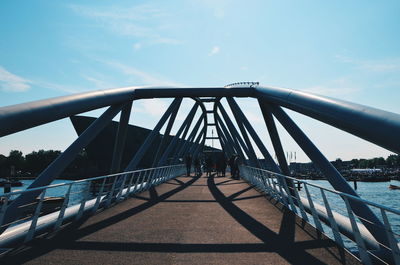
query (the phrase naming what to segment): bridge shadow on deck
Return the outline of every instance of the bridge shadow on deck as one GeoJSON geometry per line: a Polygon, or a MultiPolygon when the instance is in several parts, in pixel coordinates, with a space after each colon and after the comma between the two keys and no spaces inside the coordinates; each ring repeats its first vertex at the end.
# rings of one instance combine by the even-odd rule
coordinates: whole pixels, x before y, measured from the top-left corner
{"type": "MultiPolygon", "coordinates": [[[[279,225],[279,231],[274,231],[245,211],[244,207],[240,207],[249,201],[260,200],[264,203],[263,195],[256,192],[243,181],[229,179],[212,176],[208,178],[198,176],[193,178],[182,178],[171,180],[160,186],[138,195],[134,195],[133,200],[138,204],[133,207],[119,207],[125,210],[112,212],[119,205],[109,209],[89,219],[76,224],[66,229],[54,238],[48,239],[44,238],[35,240],[27,247],[4,259],[0,264],[21,264],[26,263],[37,264],[47,261],[46,256],[51,255],[57,257],[57,250],[68,251],[88,251],[93,254],[100,252],[115,253],[119,252],[128,253],[183,253],[187,254],[202,253],[241,253],[242,256],[246,253],[273,253],[280,257],[280,262],[295,264],[312,264],[341,263],[346,263],[343,253],[337,255],[328,250],[336,247],[328,240],[316,239],[306,234],[307,239],[295,241],[299,228],[296,224],[295,215],[285,210],[281,216],[270,216],[276,219],[279,225]],[[112,242],[105,239],[97,240],[84,239],[85,237],[94,235],[101,230],[125,221],[156,206],[162,203],[167,206],[173,204],[188,204],[192,205],[205,203],[220,206],[236,223],[249,232],[256,238],[256,242],[236,243],[195,243],[179,242],[112,242]],[[211,196],[206,199],[192,199],[180,198],[179,194],[189,187],[206,188],[211,196]],[[331,256],[326,260],[320,259],[326,254],[331,256]],[[319,250],[327,252],[321,256],[319,250]],[[318,251],[309,252],[314,249],[318,251]],[[251,191],[250,195],[245,194],[251,191]]],[[[274,259],[269,260],[254,260],[257,264],[272,263],[274,259]]],[[[229,263],[225,256],[223,265],[229,263]]],[[[82,264],[90,264],[91,262],[82,261],[82,264]]],[[[63,264],[63,260],[59,260],[57,263],[63,264]]],[[[206,224],[204,229],[210,229],[206,224]]],[[[189,259],[189,263],[196,263],[189,259]]],[[[173,261],[167,264],[176,264],[173,261]]],[[[127,201],[120,204],[128,204],[127,201]]],[[[221,223],[222,229],[225,224],[221,223]]],[[[159,264],[164,264],[162,260],[159,264]]]]}

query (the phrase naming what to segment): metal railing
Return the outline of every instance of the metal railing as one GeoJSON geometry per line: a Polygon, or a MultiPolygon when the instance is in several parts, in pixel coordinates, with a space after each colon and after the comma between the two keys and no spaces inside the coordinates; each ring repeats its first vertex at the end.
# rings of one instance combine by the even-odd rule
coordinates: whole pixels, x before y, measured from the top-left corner
{"type": "Polygon", "coordinates": [[[241,166],[241,176],[257,188],[265,192],[280,202],[304,220],[315,227],[319,231],[332,239],[340,246],[348,249],[360,259],[365,264],[372,264],[378,261],[382,261],[386,263],[400,264],[400,253],[399,249],[400,231],[400,226],[392,224],[398,224],[400,220],[400,211],[344,193],[310,183],[305,181],[275,173],[270,171],[258,168],[246,166],[241,166]],[[349,204],[353,201],[358,201],[367,204],[383,223],[386,234],[389,244],[385,245],[380,242],[376,241],[362,223],[356,221],[359,217],[352,210],[349,204]],[[302,191],[299,191],[298,185],[302,185],[302,191]]]}
{"type": "Polygon", "coordinates": [[[46,186],[22,191],[7,193],[1,196],[0,213],[0,228],[6,229],[0,236],[0,249],[7,251],[31,240],[37,236],[47,233],[55,234],[59,231],[61,227],[79,220],[86,216],[94,214],[99,210],[103,208],[107,208],[116,203],[123,201],[133,194],[142,192],[152,187],[183,174],[186,171],[184,165],[173,165],[126,172],[110,175],[46,186]],[[9,223],[3,223],[4,217],[8,206],[12,200],[25,193],[33,192],[42,191],[35,201],[20,207],[20,214],[18,219],[9,223]]]}

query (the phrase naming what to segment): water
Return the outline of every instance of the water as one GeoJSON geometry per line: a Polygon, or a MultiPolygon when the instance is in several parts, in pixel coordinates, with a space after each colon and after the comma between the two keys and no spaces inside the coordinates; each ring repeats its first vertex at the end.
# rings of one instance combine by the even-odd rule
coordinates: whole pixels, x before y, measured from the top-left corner
{"type": "MultiPolygon", "coordinates": [[[[400,190],[392,190],[387,187],[391,184],[400,186],[400,181],[392,181],[390,182],[357,182],[358,187],[357,192],[361,198],[393,209],[400,210],[400,190]]],[[[329,192],[325,192],[327,198],[330,206],[333,210],[343,215],[348,216],[346,207],[343,199],[339,196],[329,192]]],[[[393,231],[397,240],[400,241],[400,216],[389,212],[386,212],[393,231]]],[[[309,190],[314,201],[322,205],[324,205],[321,194],[319,189],[308,186],[309,190]]],[[[333,189],[329,182],[325,180],[307,180],[308,183],[314,184],[326,188],[333,189]]],[[[380,209],[372,206],[369,207],[383,223],[383,221],[380,209]]],[[[351,241],[344,238],[345,244],[350,250],[356,250],[356,246],[351,241]]],[[[326,225],[324,228],[325,232],[328,236],[333,237],[330,229],[326,225]]],[[[306,198],[306,194],[304,188],[300,192],[301,196],[306,198]]],[[[348,183],[353,187],[353,181],[348,183]]],[[[310,221],[313,223],[311,215],[310,221]]]]}
{"type": "MultiPolygon", "coordinates": [[[[393,209],[400,210],[400,190],[391,190],[387,188],[391,184],[400,186],[400,181],[393,181],[389,182],[357,182],[358,187],[357,192],[363,199],[377,203],[393,209]]],[[[347,213],[345,205],[342,199],[338,196],[329,192],[325,192],[326,195],[332,210],[344,215],[347,216],[347,213]]],[[[74,184],[71,190],[69,205],[73,205],[79,203],[82,197],[82,195],[87,189],[88,185],[85,181],[84,183],[74,184]]],[[[398,240],[400,240],[400,216],[389,213],[387,213],[390,222],[398,240]]],[[[51,188],[46,191],[46,196],[53,197],[63,196],[66,194],[69,185],[65,185],[59,187],[51,188]]],[[[308,186],[310,194],[314,201],[322,205],[324,204],[319,189],[308,186]]],[[[332,189],[332,188],[328,181],[324,180],[307,180],[307,182],[323,187],[332,189]]],[[[24,186],[20,187],[12,187],[12,191],[25,190],[34,180],[22,180],[24,186]]],[[[356,250],[356,246],[349,240],[343,238],[347,247],[351,250],[356,250]]],[[[54,180],[51,184],[71,183],[73,181],[67,180],[54,180]]],[[[333,237],[330,228],[324,225],[324,230],[327,235],[333,237]]],[[[374,207],[369,207],[373,210],[382,221],[380,210],[374,207]]],[[[306,198],[304,187],[300,192],[300,195],[306,198]]],[[[0,196],[4,194],[2,188],[0,188],[0,196]]],[[[311,223],[313,223],[312,217],[309,215],[311,223]]],[[[353,183],[350,181],[351,186],[353,187],[353,183]]]]}
{"type": "MultiPolygon", "coordinates": [[[[68,204],[69,205],[73,205],[79,203],[82,197],[83,192],[85,192],[88,186],[87,182],[83,182],[85,183],[74,184],[71,189],[70,196],[70,200],[68,204]]],[[[48,197],[64,197],[68,189],[69,185],[65,185],[61,186],[47,189],[46,192],[45,196],[48,197]]],[[[29,185],[35,180],[31,179],[29,180],[20,180],[23,184],[23,186],[19,187],[12,187],[10,191],[14,192],[26,190],[29,185]]],[[[53,181],[52,181],[51,185],[60,184],[67,184],[72,182],[74,181],[68,180],[57,179],[53,181]]],[[[1,186],[0,189],[0,196],[4,194],[4,190],[1,186]]],[[[17,196],[14,196],[10,199],[13,199],[17,196]]]]}

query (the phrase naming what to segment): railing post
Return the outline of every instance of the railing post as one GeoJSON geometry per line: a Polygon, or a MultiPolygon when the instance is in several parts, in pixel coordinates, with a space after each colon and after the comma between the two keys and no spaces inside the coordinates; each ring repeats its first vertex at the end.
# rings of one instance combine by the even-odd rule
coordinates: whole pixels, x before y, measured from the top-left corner
{"type": "Polygon", "coordinates": [[[337,243],[341,246],[344,247],[343,241],[340,234],[338,227],[338,226],[334,217],[328,201],[326,197],[325,193],[323,189],[320,189],[321,193],[328,216],[333,235],[334,235],[335,241],[337,243]]]}
{"type": "Polygon", "coordinates": [[[370,257],[368,253],[364,242],[362,238],[355,219],[354,215],[347,197],[346,196],[342,196],[343,199],[345,203],[348,214],[350,220],[353,233],[356,240],[356,243],[359,251],[360,257],[363,263],[364,264],[368,264],[366,265],[372,264],[370,257]]]}
{"type": "Polygon", "coordinates": [[[85,193],[82,197],[82,199],[80,207],[77,215],[76,216],[75,221],[79,220],[82,217],[84,210],[86,202],[88,199],[90,192],[91,183],[89,180],[87,187],[87,191],[86,189],[85,193]]]}
{"type": "Polygon", "coordinates": [[[324,232],[323,228],[318,217],[318,215],[314,206],[314,204],[312,198],[310,194],[306,183],[303,183],[304,188],[306,192],[306,194],[311,211],[313,217],[314,223],[319,231],[324,232]]]}
{"type": "Polygon", "coordinates": [[[95,204],[92,211],[93,214],[96,213],[96,212],[98,208],[100,203],[101,197],[103,193],[105,185],[107,179],[110,179],[108,178],[104,178],[101,186],[97,196],[95,204]]]}
{"type": "Polygon", "coordinates": [[[133,181],[135,173],[133,172],[134,173],[129,173],[130,177],[129,183],[128,184],[128,188],[126,193],[124,197],[124,199],[127,199],[130,195],[133,181]]]}
{"type": "Polygon", "coordinates": [[[112,200],[112,198],[114,194],[114,190],[116,185],[116,181],[117,182],[119,178],[118,176],[114,176],[114,180],[110,191],[109,190],[108,198],[106,204],[105,208],[106,207],[107,209],[110,205],[112,200]]]}
{"type": "Polygon", "coordinates": [[[35,231],[37,223],[37,221],[41,211],[43,201],[45,197],[46,189],[43,189],[37,206],[36,207],[34,214],[32,218],[30,227],[28,232],[24,240],[24,244],[25,243],[31,240],[34,236],[35,231]]]}
{"type": "Polygon", "coordinates": [[[125,186],[126,180],[126,178],[127,174],[124,174],[122,184],[116,198],[117,201],[119,201],[121,197],[125,186]]]}
{"type": "Polygon", "coordinates": [[[385,211],[382,207],[381,209],[381,214],[385,225],[385,229],[388,237],[392,255],[393,255],[393,259],[396,265],[399,265],[400,263],[400,253],[398,244],[396,239],[394,238],[392,229],[385,211]]]}
{"type": "Polygon", "coordinates": [[[0,211],[0,228],[2,227],[4,219],[5,214],[8,204],[9,199],[9,195],[5,194],[4,196],[3,194],[3,201],[0,211]]]}
{"type": "Polygon", "coordinates": [[[64,197],[65,197],[61,208],[59,214],[58,218],[53,230],[54,232],[52,233],[56,233],[58,231],[62,224],[66,208],[67,208],[69,202],[70,194],[73,183],[72,181],[71,184],[68,185],[68,188],[66,193],[64,197]]]}

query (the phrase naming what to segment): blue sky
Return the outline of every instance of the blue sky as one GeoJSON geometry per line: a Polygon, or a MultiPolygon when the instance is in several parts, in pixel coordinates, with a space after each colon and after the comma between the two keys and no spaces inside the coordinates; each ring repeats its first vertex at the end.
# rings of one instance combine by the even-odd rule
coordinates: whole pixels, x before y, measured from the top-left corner
{"type": "MultiPolygon", "coordinates": [[[[85,91],[135,85],[220,86],[239,81],[258,81],[262,84],[303,90],[360,103],[400,114],[399,94],[400,82],[400,1],[217,1],[201,0],[173,1],[7,1],[0,2],[0,106],[4,106],[85,91]]],[[[342,158],[387,156],[389,152],[297,114],[292,116],[329,159],[342,158]]],[[[67,119],[0,139],[0,153],[7,154],[12,149],[20,149],[26,153],[40,148],[64,149],[77,136],[67,119]]],[[[131,122],[137,125],[152,128],[171,100],[154,100],[150,102],[135,102],[131,122]]],[[[240,104],[268,146],[270,146],[257,105],[251,100],[239,100],[240,104]]],[[[297,161],[307,161],[306,157],[282,130],[283,145],[287,151],[297,151],[297,161]]],[[[188,109],[189,102],[185,102],[184,110],[188,109]]],[[[98,111],[89,115],[98,115],[98,111]]]]}

